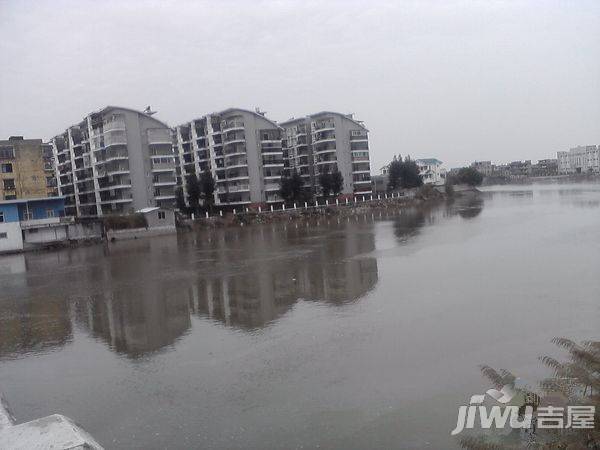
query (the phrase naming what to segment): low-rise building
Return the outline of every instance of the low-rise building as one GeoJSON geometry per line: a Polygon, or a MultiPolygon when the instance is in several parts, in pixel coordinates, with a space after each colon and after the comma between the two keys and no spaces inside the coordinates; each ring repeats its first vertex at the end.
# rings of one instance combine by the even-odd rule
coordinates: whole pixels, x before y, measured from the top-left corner
{"type": "Polygon", "coordinates": [[[568,151],[561,151],[557,152],[558,168],[558,173],[563,174],[590,173],[600,173],[600,146],[590,145],[586,146],[580,146],[572,148],[568,151]]]}
{"type": "Polygon", "coordinates": [[[44,144],[41,139],[25,139],[21,136],[12,136],[7,140],[0,140],[0,200],[10,200],[26,198],[48,197],[58,195],[53,165],[51,148],[48,144],[44,144]]]}
{"type": "Polygon", "coordinates": [[[472,163],[471,164],[471,168],[475,169],[476,170],[480,173],[485,176],[491,176],[493,173],[493,166],[491,162],[492,161],[476,161],[472,163]]]}
{"type": "Polygon", "coordinates": [[[415,160],[418,167],[423,180],[423,184],[442,185],[445,183],[446,175],[446,170],[443,166],[443,164],[440,160],[433,158],[427,158],[423,159],[419,159],[415,160]]]}
{"type": "Polygon", "coordinates": [[[539,177],[556,176],[558,173],[558,159],[543,159],[532,165],[531,175],[535,177],[539,177]]]}
{"type": "Polygon", "coordinates": [[[531,160],[526,160],[524,161],[514,161],[507,164],[497,165],[493,165],[493,176],[500,177],[507,179],[517,180],[529,177],[532,173],[532,165],[531,160]]]}
{"type": "Polygon", "coordinates": [[[64,198],[59,197],[39,198],[8,200],[0,201],[0,252],[11,252],[20,251],[28,248],[66,240],[68,236],[68,226],[72,218],[64,218],[64,198]]]}

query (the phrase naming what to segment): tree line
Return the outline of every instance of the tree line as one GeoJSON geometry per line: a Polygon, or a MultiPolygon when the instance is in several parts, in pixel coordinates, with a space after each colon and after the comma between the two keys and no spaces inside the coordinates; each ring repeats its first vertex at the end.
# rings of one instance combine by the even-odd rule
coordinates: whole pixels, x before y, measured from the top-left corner
{"type": "Polygon", "coordinates": [[[390,192],[400,189],[407,189],[419,187],[423,185],[423,180],[418,166],[415,161],[411,160],[410,156],[406,156],[404,159],[399,155],[394,157],[392,161],[388,166],[388,179],[387,190],[390,192]]]}

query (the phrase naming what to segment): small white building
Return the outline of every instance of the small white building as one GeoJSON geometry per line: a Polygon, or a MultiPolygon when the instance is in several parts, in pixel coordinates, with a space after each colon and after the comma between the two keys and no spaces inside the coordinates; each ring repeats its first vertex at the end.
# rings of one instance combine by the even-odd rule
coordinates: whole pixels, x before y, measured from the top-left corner
{"type": "Polygon", "coordinates": [[[420,171],[424,184],[441,185],[445,184],[446,176],[446,170],[443,166],[443,163],[437,159],[433,158],[425,158],[423,159],[418,159],[415,161],[420,171]]]}
{"type": "Polygon", "coordinates": [[[174,210],[169,208],[155,207],[148,207],[136,211],[136,214],[143,215],[145,222],[145,227],[135,228],[108,229],[106,233],[107,239],[111,241],[127,239],[136,239],[144,237],[156,236],[176,233],[176,224],[174,210]]]}

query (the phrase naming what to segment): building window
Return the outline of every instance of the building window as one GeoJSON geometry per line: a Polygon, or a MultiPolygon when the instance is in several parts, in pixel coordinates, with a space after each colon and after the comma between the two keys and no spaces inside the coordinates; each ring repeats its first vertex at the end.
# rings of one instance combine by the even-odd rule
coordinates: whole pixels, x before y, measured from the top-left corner
{"type": "Polygon", "coordinates": [[[13,167],[11,163],[1,164],[1,172],[4,173],[12,173],[13,171],[13,167]]]}
{"type": "Polygon", "coordinates": [[[46,212],[47,218],[51,218],[55,217],[55,211],[52,209],[47,209],[46,212]]]}
{"type": "Polygon", "coordinates": [[[4,190],[14,190],[15,188],[15,186],[14,179],[4,179],[3,182],[4,190]]]}
{"type": "Polygon", "coordinates": [[[6,232],[0,232],[0,239],[7,239],[7,237],[8,237],[6,232]]]}
{"type": "Polygon", "coordinates": [[[4,199],[7,200],[16,200],[16,194],[12,194],[6,195],[5,193],[4,199]]]}
{"type": "Polygon", "coordinates": [[[24,212],[23,213],[23,220],[25,221],[32,220],[33,218],[33,216],[31,212],[30,211],[26,211],[24,212]]]}
{"type": "Polygon", "coordinates": [[[166,217],[166,213],[163,211],[158,211],[158,217],[159,219],[164,220],[166,217]]]}
{"type": "Polygon", "coordinates": [[[1,146],[0,149],[0,159],[13,159],[15,158],[14,153],[14,147],[12,146],[1,146]]]}
{"type": "Polygon", "coordinates": [[[0,223],[3,223],[4,221],[4,212],[2,211],[0,211],[0,223]]]}

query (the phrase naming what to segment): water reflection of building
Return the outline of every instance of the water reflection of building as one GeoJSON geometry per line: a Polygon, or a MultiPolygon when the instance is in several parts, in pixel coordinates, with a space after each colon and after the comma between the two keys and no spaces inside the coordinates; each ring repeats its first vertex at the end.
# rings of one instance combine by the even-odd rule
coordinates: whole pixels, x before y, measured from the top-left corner
{"type": "MultiPolygon", "coordinates": [[[[260,234],[250,236],[242,231],[237,238],[231,235],[223,236],[220,242],[225,243],[233,239],[241,240],[241,250],[245,253],[246,239],[250,238],[255,248],[266,248],[276,256],[244,267],[238,273],[227,271],[219,276],[203,278],[192,284],[189,290],[192,308],[196,313],[222,322],[228,325],[251,329],[263,326],[282,316],[300,299],[340,304],[353,301],[365,295],[377,283],[377,262],[375,258],[361,255],[375,250],[373,233],[369,232],[360,233],[355,224],[349,224],[337,229],[333,235],[322,236],[314,247],[307,249],[307,240],[311,232],[302,227],[290,227],[286,230],[265,228],[260,234]],[[280,258],[280,251],[284,251],[289,254],[280,258]],[[293,253],[298,251],[303,255],[294,257],[293,253]]],[[[225,266],[230,256],[224,246],[220,255],[225,266]]]]}
{"type": "Polygon", "coordinates": [[[338,305],[358,300],[377,284],[377,260],[367,255],[375,249],[372,223],[341,222],[327,225],[299,224],[256,227],[252,229],[209,230],[201,232],[45,253],[23,255],[25,268],[17,262],[8,265],[0,279],[14,280],[3,284],[7,295],[0,303],[0,357],[64,345],[72,337],[74,323],[82,330],[106,344],[114,351],[136,358],[172,345],[191,328],[192,314],[244,329],[260,328],[280,318],[301,299],[338,305]],[[19,267],[28,269],[20,274],[15,274],[19,267]]]}
{"type": "Polygon", "coordinates": [[[75,304],[77,322],[91,332],[94,336],[102,338],[116,351],[132,357],[136,357],[148,352],[153,352],[173,343],[190,328],[190,313],[186,299],[181,290],[163,289],[153,283],[145,286],[138,286],[81,298],[75,304]]]}

